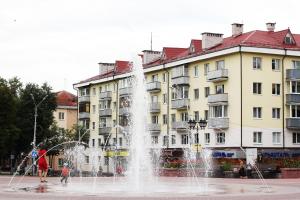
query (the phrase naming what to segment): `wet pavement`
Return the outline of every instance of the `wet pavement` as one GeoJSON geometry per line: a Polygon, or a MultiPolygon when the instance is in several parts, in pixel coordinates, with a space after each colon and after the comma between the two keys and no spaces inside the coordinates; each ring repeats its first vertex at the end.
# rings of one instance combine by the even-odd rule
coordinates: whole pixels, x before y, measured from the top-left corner
{"type": "Polygon", "coordinates": [[[81,199],[155,199],[197,199],[212,200],[216,199],[231,200],[238,200],[236,199],[249,200],[300,200],[300,179],[268,179],[264,181],[255,179],[224,179],[206,178],[208,179],[198,178],[199,179],[180,177],[176,178],[172,177],[162,177],[155,180],[149,181],[138,185],[132,184],[123,177],[101,177],[95,178],[91,177],[85,178],[70,178],[68,184],[61,184],[59,177],[48,177],[48,183],[39,183],[38,177],[15,177],[9,186],[11,176],[0,176],[0,199],[23,199],[27,200],[38,199],[51,199],[55,200],[62,199],[70,199],[74,200],[81,199]]]}

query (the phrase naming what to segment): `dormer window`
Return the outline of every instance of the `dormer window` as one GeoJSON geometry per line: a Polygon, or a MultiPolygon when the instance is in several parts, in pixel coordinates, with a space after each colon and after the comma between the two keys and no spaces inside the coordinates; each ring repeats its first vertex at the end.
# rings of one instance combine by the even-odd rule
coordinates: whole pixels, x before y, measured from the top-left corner
{"type": "Polygon", "coordinates": [[[166,58],[166,54],[164,52],[162,55],[162,59],[165,60],[166,58]]]}
{"type": "Polygon", "coordinates": [[[195,52],[195,47],[192,45],[190,48],[190,52],[193,53],[195,52]]]}
{"type": "Polygon", "coordinates": [[[284,39],[284,43],[287,44],[294,44],[293,38],[292,38],[290,34],[287,34],[284,39]]]}

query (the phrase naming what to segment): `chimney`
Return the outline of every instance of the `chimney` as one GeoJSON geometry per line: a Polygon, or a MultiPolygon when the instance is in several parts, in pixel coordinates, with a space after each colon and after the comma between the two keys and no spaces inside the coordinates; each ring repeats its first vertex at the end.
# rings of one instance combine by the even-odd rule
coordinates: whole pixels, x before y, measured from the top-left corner
{"type": "Polygon", "coordinates": [[[243,32],[243,24],[237,23],[233,23],[232,26],[232,36],[236,36],[242,34],[243,32]]]}
{"type": "Polygon", "coordinates": [[[274,31],[275,29],[275,27],[276,23],[274,23],[268,22],[267,24],[266,22],[266,27],[268,31],[274,31]]]}
{"type": "Polygon", "coordinates": [[[100,75],[108,72],[109,71],[113,70],[115,66],[115,64],[113,63],[98,63],[99,65],[99,73],[100,75]]]}
{"type": "Polygon", "coordinates": [[[161,52],[159,51],[147,50],[142,51],[143,53],[142,60],[143,58],[143,64],[144,64],[151,63],[149,62],[156,60],[154,59],[158,59],[161,55],[161,52]]]}
{"type": "Polygon", "coordinates": [[[206,32],[202,33],[202,48],[205,50],[210,48],[214,46],[223,42],[223,34],[217,33],[213,33],[206,32]]]}

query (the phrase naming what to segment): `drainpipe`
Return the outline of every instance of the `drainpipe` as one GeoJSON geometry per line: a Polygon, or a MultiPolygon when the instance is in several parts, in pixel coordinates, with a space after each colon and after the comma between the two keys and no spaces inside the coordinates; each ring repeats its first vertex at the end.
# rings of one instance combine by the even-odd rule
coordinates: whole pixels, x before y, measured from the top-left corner
{"type": "Polygon", "coordinates": [[[165,64],[163,64],[163,67],[164,69],[167,74],[167,137],[168,135],[167,150],[169,147],[170,139],[169,135],[170,135],[169,131],[170,127],[170,101],[171,97],[170,99],[170,88],[169,69],[168,71],[165,67],[165,64]]]}
{"type": "Polygon", "coordinates": [[[285,149],[285,103],[284,105],[285,97],[285,92],[284,85],[285,87],[284,74],[284,61],[286,57],[287,53],[287,49],[284,49],[284,55],[282,59],[282,117],[283,115],[282,120],[282,125],[283,141],[283,147],[281,148],[285,149]]]}
{"type": "Polygon", "coordinates": [[[243,84],[242,79],[243,81],[242,65],[242,58],[241,45],[239,45],[240,62],[240,81],[241,85],[240,92],[241,94],[240,95],[241,103],[240,108],[241,106],[240,121],[240,139],[241,137],[240,146],[242,149],[243,145],[243,84]]]}

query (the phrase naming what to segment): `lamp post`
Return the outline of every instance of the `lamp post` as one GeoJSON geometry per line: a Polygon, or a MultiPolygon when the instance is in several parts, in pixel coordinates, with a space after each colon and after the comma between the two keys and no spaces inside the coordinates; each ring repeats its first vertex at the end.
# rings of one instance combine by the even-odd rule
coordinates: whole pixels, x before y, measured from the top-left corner
{"type": "Polygon", "coordinates": [[[191,130],[196,128],[197,137],[198,137],[196,142],[195,140],[195,142],[197,146],[197,150],[196,157],[197,161],[199,157],[199,152],[198,148],[199,144],[199,126],[202,131],[203,128],[204,130],[207,124],[207,122],[204,118],[203,120],[201,119],[198,121],[190,119],[188,122],[190,131],[191,133],[191,130]]]}
{"type": "MultiPolygon", "coordinates": [[[[30,94],[35,106],[34,109],[34,132],[32,146],[33,144],[33,150],[37,149],[36,148],[36,130],[37,118],[38,114],[37,116],[37,110],[38,108],[41,104],[48,96],[48,94],[45,96],[44,97],[37,105],[34,97],[33,94],[30,94]]],[[[35,175],[35,157],[33,157],[33,163],[34,165],[32,169],[32,175],[35,175]]]]}

